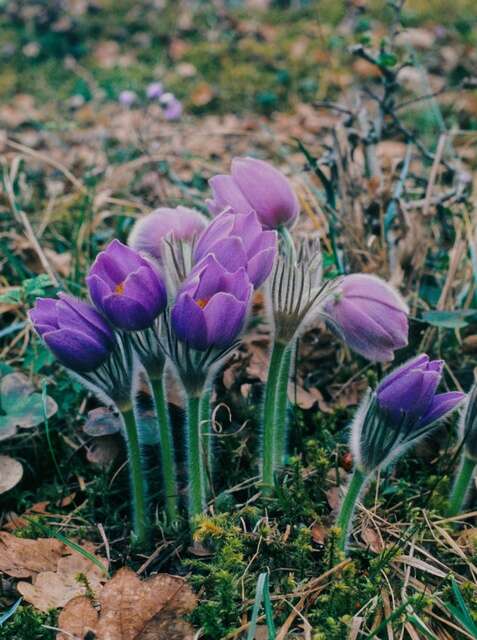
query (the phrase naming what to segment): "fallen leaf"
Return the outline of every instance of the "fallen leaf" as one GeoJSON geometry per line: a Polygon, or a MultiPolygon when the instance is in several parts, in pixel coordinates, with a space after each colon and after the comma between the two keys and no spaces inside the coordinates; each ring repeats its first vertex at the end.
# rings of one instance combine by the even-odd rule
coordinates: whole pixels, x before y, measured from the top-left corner
{"type": "Polygon", "coordinates": [[[0,382],[0,388],[1,404],[4,415],[0,415],[0,441],[15,435],[17,428],[27,429],[35,427],[44,422],[45,416],[49,418],[57,412],[57,404],[53,399],[47,396],[44,404],[42,394],[35,392],[33,386],[27,377],[19,372],[14,372],[3,377],[0,382]]]}
{"type": "Polygon", "coordinates": [[[131,569],[123,568],[103,587],[98,599],[100,610],[99,616],[89,600],[84,597],[75,597],[68,603],[59,617],[58,624],[61,630],[56,640],[69,640],[73,637],[85,640],[89,631],[98,640],[193,640],[195,633],[191,625],[180,618],[191,612],[197,604],[197,598],[183,578],[161,573],[142,582],[131,569]]]}
{"type": "Polygon", "coordinates": [[[121,450],[120,440],[114,435],[105,436],[97,437],[87,449],[86,457],[88,461],[101,467],[108,467],[117,457],[121,450]]]}
{"type": "Polygon", "coordinates": [[[214,97],[214,92],[211,86],[205,82],[199,84],[192,92],[190,99],[193,105],[199,107],[207,105],[214,97]]]}
{"type": "Polygon", "coordinates": [[[361,537],[364,543],[375,553],[380,553],[386,548],[380,536],[376,530],[370,527],[363,526],[361,530],[361,537]]]}
{"type": "Polygon", "coordinates": [[[72,640],[72,637],[83,639],[89,633],[94,633],[99,616],[88,597],[80,596],[70,600],[59,616],[57,625],[60,630],[68,629],[67,633],[58,633],[55,640],[72,640]]]}
{"type": "Polygon", "coordinates": [[[118,414],[115,413],[106,407],[98,407],[88,412],[87,419],[83,427],[83,431],[88,435],[94,437],[98,437],[110,435],[121,431],[121,420],[118,414]]]}
{"type": "Polygon", "coordinates": [[[0,455],[0,495],[8,491],[17,485],[23,477],[23,467],[21,463],[13,458],[6,456],[0,455]]]}
{"type": "MultiPolygon", "coordinates": [[[[44,612],[58,608],[62,608],[71,600],[76,597],[85,595],[89,589],[95,594],[99,594],[102,584],[106,579],[105,573],[93,562],[77,552],[58,559],[56,571],[48,571],[40,573],[33,579],[33,584],[26,582],[19,582],[17,588],[23,598],[37,609],[44,612]]],[[[103,565],[107,566],[107,562],[102,558],[98,558],[103,565]]]]}
{"type": "Polygon", "coordinates": [[[311,533],[312,539],[314,543],[320,545],[324,545],[328,536],[328,529],[321,524],[315,523],[311,529],[311,533]]]}
{"type": "Polygon", "coordinates": [[[41,538],[33,540],[16,537],[6,532],[0,532],[0,571],[10,576],[18,578],[28,578],[45,571],[55,571],[59,560],[64,554],[66,549],[65,545],[56,539],[52,538],[41,538]]]}

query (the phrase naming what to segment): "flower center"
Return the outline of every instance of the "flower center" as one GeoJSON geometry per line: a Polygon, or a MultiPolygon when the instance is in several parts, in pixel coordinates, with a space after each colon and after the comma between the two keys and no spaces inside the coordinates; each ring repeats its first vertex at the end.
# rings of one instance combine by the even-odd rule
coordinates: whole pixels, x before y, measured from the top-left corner
{"type": "Polygon", "coordinates": [[[209,301],[209,299],[201,299],[203,298],[196,300],[196,304],[202,309],[204,309],[208,303],[209,301]]]}
{"type": "Polygon", "coordinates": [[[124,282],[120,282],[120,283],[116,285],[114,291],[115,293],[120,295],[124,294],[125,286],[124,287],[124,282]]]}

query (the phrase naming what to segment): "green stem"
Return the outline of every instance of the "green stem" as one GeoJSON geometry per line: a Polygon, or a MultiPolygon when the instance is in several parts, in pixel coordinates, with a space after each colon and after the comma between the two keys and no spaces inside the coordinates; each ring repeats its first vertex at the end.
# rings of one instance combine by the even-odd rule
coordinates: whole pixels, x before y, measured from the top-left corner
{"type": "Polygon", "coordinates": [[[263,440],[262,463],[262,482],[265,491],[269,491],[273,488],[276,460],[275,448],[276,442],[276,413],[277,399],[281,365],[287,349],[287,345],[280,342],[274,342],[273,348],[269,365],[268,376],[265,392],[265,396],[263,408],[263,440]]]}
{"type": "Polygon", "coordinates": [[[158,424],[162,479],[165,495],[166,511],[169,522],[173,522],[177,520],[179,515],[178,506],[177,474],[176,467],[173,437],[164,384],[164,374],[159,378],[151,380],[151,384],[153,392],[157,422],[158,424]]]}
{"type": "Polygon", "coordinates": [[[130,474],[133,512],[133,533],[136,543],[140,546],[144,546],[147,541],[148,529],[147,498],[145,476],[142,469],[142,459],[137,429],[133,409],[129,408],[121,411],[124,422],[128,452],[128,459],[130,474]]]}
{"type": "Polygon", "coordinates": [[[352,518],[354,513],[356,503],[367,477],[363,472],[356,468],[355,469],[342,504],[340,510],[336,523],[336,525],[340,530],[339,536],[337,540],[337,546],[340,551],[345,552],[352,518]]]}
{"type": "Polygon", "coordinates": [[[200,413],[200,396],[188,396],[188,431],[187,435],[188,441],[188,478],[189,486],[188,490],[189,494],[189,517],[192,519],[203,512],[205,505],[204,476],[202,455],[201,438],[200,413]]]}
{"type": "Polygon", "coordinates": [[[293,348],[289,345],[284,354],[281,365],[278,382],[275,419],[276,423],[275,434],[275,465],[279,467],[286,463],[288,427],[288,388],[293,348]]]}
{"type": "Polygon", "coordinates": [[[204,444],[204,458],[202,466],[203,470],[203,485],[207,493],[210,485],[212,473],[213,447],[211,423],[211,390],[207,388],[202,395],[200,402],[200,421],[202,437],[202,441],[204,444]]]}
{"type": "Polygon", "coordinates": [[[455,480],[449,500],[448,513],[449,516],[457,516],[461,511],[473,476],[477,461],[469,457],[464,452],[461,462],[460,467],[455,480]]]}

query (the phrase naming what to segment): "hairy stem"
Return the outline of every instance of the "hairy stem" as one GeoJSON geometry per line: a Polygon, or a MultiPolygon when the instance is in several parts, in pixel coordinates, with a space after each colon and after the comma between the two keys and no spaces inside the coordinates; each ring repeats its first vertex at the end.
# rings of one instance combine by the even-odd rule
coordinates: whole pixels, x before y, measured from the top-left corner
{"type": "Polygon", "coordinates": [[[279,376],[276,403],[276,408],[275,419],[276,423],[275,434],[275,464],[278,468],[286,462],[288,429],[288,388],[293,348],[289,345],[284,354],[281,365],[279,376]]]}
{"type": "Polygon", "coordinates": [[[265,491],[270,491],[273,486],[276,463],[276,409],[281,365],[287,350],[287,345],[280,342],[275,341],[273,347],[269,365],[268,376],[265,392],[262,425],[263,429],[262,472],[262,483],[265,491]]]}
{"type": "Polygon", "coordinates": [[[357,500],[368,477],[356,467],[343,500],[337,520],[336,525],[340,530],[339,536],[337,540],[337,547],[340,551],[345,552],[348,540],[351,523],[357,500]]]}
{"type": "Polygon", "coordinates": [[[448,511],[448,516],[456,516],[461,512],[466,498],[477,463],[477,461],[469,457],[464,453],[462,456],[461,462],[451,493],[449,500],[448,511]]]}
{"type": "Polygon", "coordinates": [[[137,429],[133,409],[129,408],[121,411],[122,416],[124,423],[128,453],[128,460],[130,473],[132,506],[133,514],[133,534],[135,542],[138,546],[143,546],[147,543],[148,531],[148,508],[147,493],[145,477],[142,467],[142,459],[137,429]]]}
{"type": "Polygon", "coordinates": [[[200,397],[188,395],[188,420],[187,424],[188,428],[187,434],[188,444],[188,478],[189,518],[191,519],[203,512],[205,505],[204,476],[201,440],[200,409],[200,397]]]}
{"type": "Polygon", "coordinates": [[[212,432],[211,425],[211,389],[207,388],[202,395],[200,402],[200,423],[204,453],[202,466],[204,475],[203,480],[203,485],[207,495],[209,492],[213,470],[212,466],[213,454],[213,440],[211,436],[212,432]]]}
{"type": "Polygon", "coordinates": [[[161,469],[162,481],[165,494],[165,498],[166,512],[169,522],[173,522],[177,520],[179,515],[178,504],[177,474],[172,430],[165,391],[164,380],[164,372],[160,378],[151,380],[151,384],[153,392],[157,423],[158,423],[161,469]]]}

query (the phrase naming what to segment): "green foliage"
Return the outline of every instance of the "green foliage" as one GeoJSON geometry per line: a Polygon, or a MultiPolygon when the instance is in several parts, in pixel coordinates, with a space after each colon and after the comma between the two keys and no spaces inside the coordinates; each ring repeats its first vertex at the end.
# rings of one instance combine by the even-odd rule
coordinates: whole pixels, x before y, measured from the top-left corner
{"type": "Polygon", "coordinates": [[[19,606],[13,616],[6,621],[4,625],[0,626],[0,640],[54,640],[56,633],[54,630],[45,628],[44,624],[53,627],[56,625],[57,612],[43,613],[39,612],[28,606],[19,606]]]}

